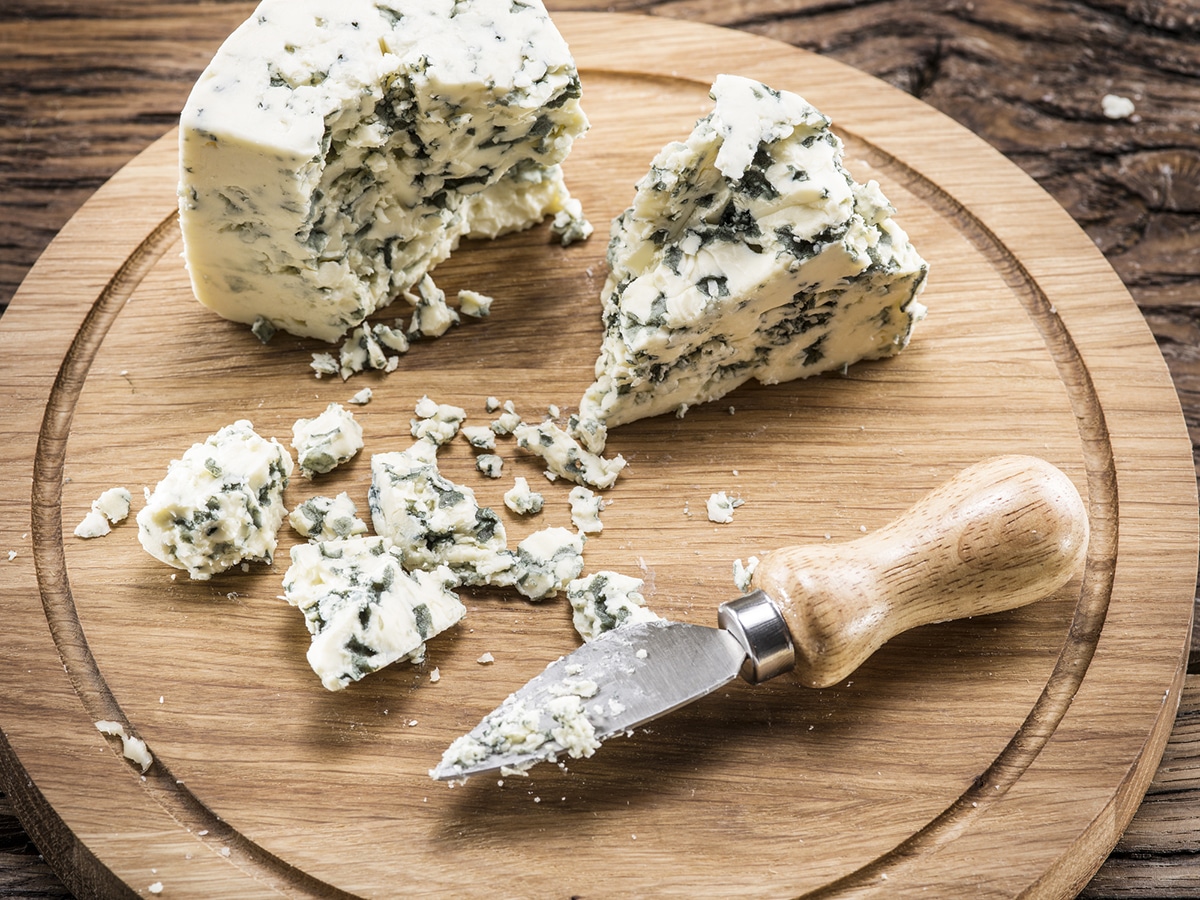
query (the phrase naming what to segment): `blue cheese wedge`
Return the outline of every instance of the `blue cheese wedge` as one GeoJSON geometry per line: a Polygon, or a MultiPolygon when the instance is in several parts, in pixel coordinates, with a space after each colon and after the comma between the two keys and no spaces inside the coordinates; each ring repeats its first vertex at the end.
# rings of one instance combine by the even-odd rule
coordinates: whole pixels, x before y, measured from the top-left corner
{"type": "Polygon", "coordinates": [[[408,573],[404,570],[399,553],[384,538],[369,536],[334,541],[300,544],[291,549],[291,565],[283,578],[284,598],[303,613],[311,638],[306,658],[326,689],[334,692],[398,660],[422,661],[426,641],[460,621],[466,609],[450,588],[456,579],[446,568],[408,573]]]}
{"type": "Polygon", "coordinates": [[[137,516],[140,543],[152,556],[176,568],[187,570],[192,579],[205,580],[245,561],[272,562],[278,531],[286,513],[282,498],[294,466],[291,454],[276,440],[259,437],[248,420],[239,420],[185,451],[181,458],[170,462],[166,475],[152,491],[146,489],[146,504],[137,516]]]}
{"type": "Polygon", "coordinates": [[[619,455],[609,459],[592,452],[583,446],[572,435],[552,421],[547,420],[537,425],[527,424],[518,425],[513,431],[519,448],[542,458],[550,476],[566,478],[580,485],[604,489],[611,487],[627,462],[619,455]]]}
{"type": "Polygon", "coordinates": [[[591,641],[603,633],[624,625],[661,619],[645,606],[645,599],[641,591],[644,584],[643,580],[610,571],[600,571],[568,583],[566,591],[572,610],[573,625],[584,641],[591,641]]]}
{"type": "Polygon", "coordinates": [[[351,412],[338,403],[333,402],[317,417],[310,419],[299,419],[294,423],[292,445],[297,454],[296,462],[302,474],[309,479],[318,474],[325,474],[354,457],[364,445],[362,428],[351,412]]]}
{"type": "Polygon", "coordinates": [[[368,531],[366,523],[357,515],[357,506],[346,492],[341,492],[335,497],[319,496],[310,498],[297,505],[289,515],[289,522],[295,531],[308,540],[330,541],[364,534],[368,531]]]}
{"type": "Polygon", "coordinates": [[[559,165],[588,124],[579,104],[580,82],[570,53],[539,0],[265,0],[223,44],[192,90],[181,117],[179,206],[187,267],[199,301],[233,322],[256,323],[333,342],[405,291],[415,286],[467,236],[493,236],[529,226],[563,209],[570,198],[559,165]]]}
{"type": "Polygon", "coordinates": [[[722,74],[712,87],[713,112],[700,120],[686,141],[668,144],[653,160],[649,173],[638,183],[633,204],[614,221],[608,250],[609,273],[602,295],[603,340],[594,383],[581,399],[579,419],[613,426],[714,400],[752,378],[769,385],[840,369],[859,360],[890,357],[905,347],[925,308],[916,300],[925,282],[927,267],[892,216],[894,211],[874,181],[858,185],[842,164],[843,145],[830,129],[830,120],[798,96],[743,78],[722,74]]]}
{"type": "Polygon", "coordinates": [[[111,531],[111,525],[125,520],[130,512],[131,496],[129,490],[123,487],[115,487],[102,492],[100,496],[92,502],[89,512],[74,530],[75,536],[87,539],[104,536],[111,531]]]}

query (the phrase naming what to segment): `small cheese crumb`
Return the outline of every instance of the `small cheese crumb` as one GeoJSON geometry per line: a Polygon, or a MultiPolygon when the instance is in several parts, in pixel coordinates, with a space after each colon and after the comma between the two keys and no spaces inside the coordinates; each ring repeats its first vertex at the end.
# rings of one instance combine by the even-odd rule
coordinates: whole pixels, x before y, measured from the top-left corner
{"type": "Polygon", "coordinates": [[[1105,95],[1101,101],[1103,113],[1108,119],[1122,119],[1130,117],[1133,113],[1135,108],[1132,100],[1126,97],[1109,93],[1105,95]]]}
{"type": "Polygon", "coordinates": [[[569,498],[572,522],[580,533],[591,534],[602,532],[603,527],[600,515],[606,505],[601,496],[582,486],[577,486],[570,491],[569,498]]]}
{"type": "Polygon", "coordinates": [[[749,591],[752,578],[755,571],[759,563],[759,559],[755,556],[750,556],[744,565],[740,558],[735,560],[733,564],[733,578],[735,585],[741,592],[745,593],[749,591]]]}
{"type": "Polygon", "coordinates": [[[103,492],[97,499],[92,502],[90,511],[73,531],[77,537],[88,539],[103,536],[111,531],[110,523],[115,524],[124,520],[129,515],[131,498],[130,492],[125,487],[114,487],[103,492]]]}
{"type": "Polygon", "coordinates": [[[478,663],[483,665],[492,664],[495,660],[493,654],[490,652],[486,652],[477,659],[478,663]]]}
{"type": "Polygon", "coordinates": [[[707,514],[710,521],[721,524],[733,522],[733,510],[745,502],[739,498],[728,497],[725,491],[712,493],[707,502],[707,514]]]}
{"type": "Polygon", "coordinates": [[[163,890],[163,885],[161,881],[156,881],[148,886],[147,890],[153,894],[161,894],[163,890]]]}
{"type": "Polygon", "coordinates": [[[474,291],[461,289],[458,293],[459,311],[464,315],[476,318],[489,316],[493,301],[493,297],[474,291]]]}
{"type": "Polygon", "coordinates": [[[371,387],[366,387],[353,395],[347,402],[357,405],[365,405],[372,399],[373,393],[371,387]]]}
{"type": "Polygon", "coordinates": [[[430,672],[429,681],[435,683],[440,681],[440,670],[437,666],[430,672]]]}
{"type": "Polygon", "coordinates": [[[122,743],[122,750],[123,756],[132,762],[140,766],[141,772],[145,773],[153,762],[153,758],[144,741],[137,737],[128,735],[121,723],[109,720],[99,720],[94,723],[96,728],[105,735],[119,737],[122,743]]]}

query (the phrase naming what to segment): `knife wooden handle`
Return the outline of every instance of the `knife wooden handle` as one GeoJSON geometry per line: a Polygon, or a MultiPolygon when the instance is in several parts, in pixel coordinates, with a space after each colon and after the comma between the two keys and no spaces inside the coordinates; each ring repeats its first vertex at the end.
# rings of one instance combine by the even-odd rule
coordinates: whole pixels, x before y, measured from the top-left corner
{"type": "Polygon", "coordinates": [[[917,626],[1011,609],[1048,596],[1071,579],[1085,560],[1089,531],[1086,509],[1072,482],[1053,465],[1032,456],[1004,456],[977,463],[924,497],[896,520],[873,533],[846,543],[782,548],[763,556],[751,582],[778,604],[794,639],[797,676],[812,687],[826,687],[841,681],[892,636],[917,626]]]}

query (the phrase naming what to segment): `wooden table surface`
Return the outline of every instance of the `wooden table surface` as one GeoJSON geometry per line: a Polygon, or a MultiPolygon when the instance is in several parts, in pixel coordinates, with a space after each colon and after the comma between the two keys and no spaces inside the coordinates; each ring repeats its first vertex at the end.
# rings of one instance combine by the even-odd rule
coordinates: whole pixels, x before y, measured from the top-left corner
{"type": "MultiPolygon", "coordinates": [[[[551,9],[610,10],[685,18],[752,31],[837,58],[917,96],[970,128],[1022,167],[1061,203],[1105,253],[1147,318],[1170,367],[1195,444],[1200,429],[1200,112],[1200,8],[1188,0],[847,0],[833,5],[809,0],[618,0],[611,4],[554,0],[551,9]],[[1107,118],[1101,100],[1109,93],[1131,99],[1135,112],[1126,118],[1107,118]]],[[[253,4],[223,0],[4,0],[0,19],[0,312],[40,252],[89,195],[127,161],[173,125],[190,86],[224,36],[249,12],[253,4]]],[[[1200,673],[1193,656],[1176,726],[1155,782],[1121,842],[1082,897],[1200,897],[1200,673]]],[[[0,793],[0,897],[59,898],[70,896],[27,837],[6,798],[0,793]]]]}

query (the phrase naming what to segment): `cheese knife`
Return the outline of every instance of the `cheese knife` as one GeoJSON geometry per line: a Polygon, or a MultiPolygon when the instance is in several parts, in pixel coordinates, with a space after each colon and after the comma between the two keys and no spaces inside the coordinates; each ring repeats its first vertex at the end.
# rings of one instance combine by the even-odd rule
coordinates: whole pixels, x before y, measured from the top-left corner
{"type": "Polygon", "coordinates": [[[617,627],[554,662],[451,745],[430,775],[437,780],[456,781],[487,772],[522,771],[541,761],[591,755],[604,739],[624,733],[720,688],[739,675],[754,685],[790,671],[805,685],[821,689],[840,682],[893,636],[917,626],[1013,609],[1050,595],[1074,577],[1085,560],[1089,531],[1086,509],[1072,482],[1058,468],[1034,456],[996,456],[967,468],[880,530],[848,542],[786,547],[765,555],[755,569],[749,594],[718,607],[718,628],[660,620],[617,627]]]}

